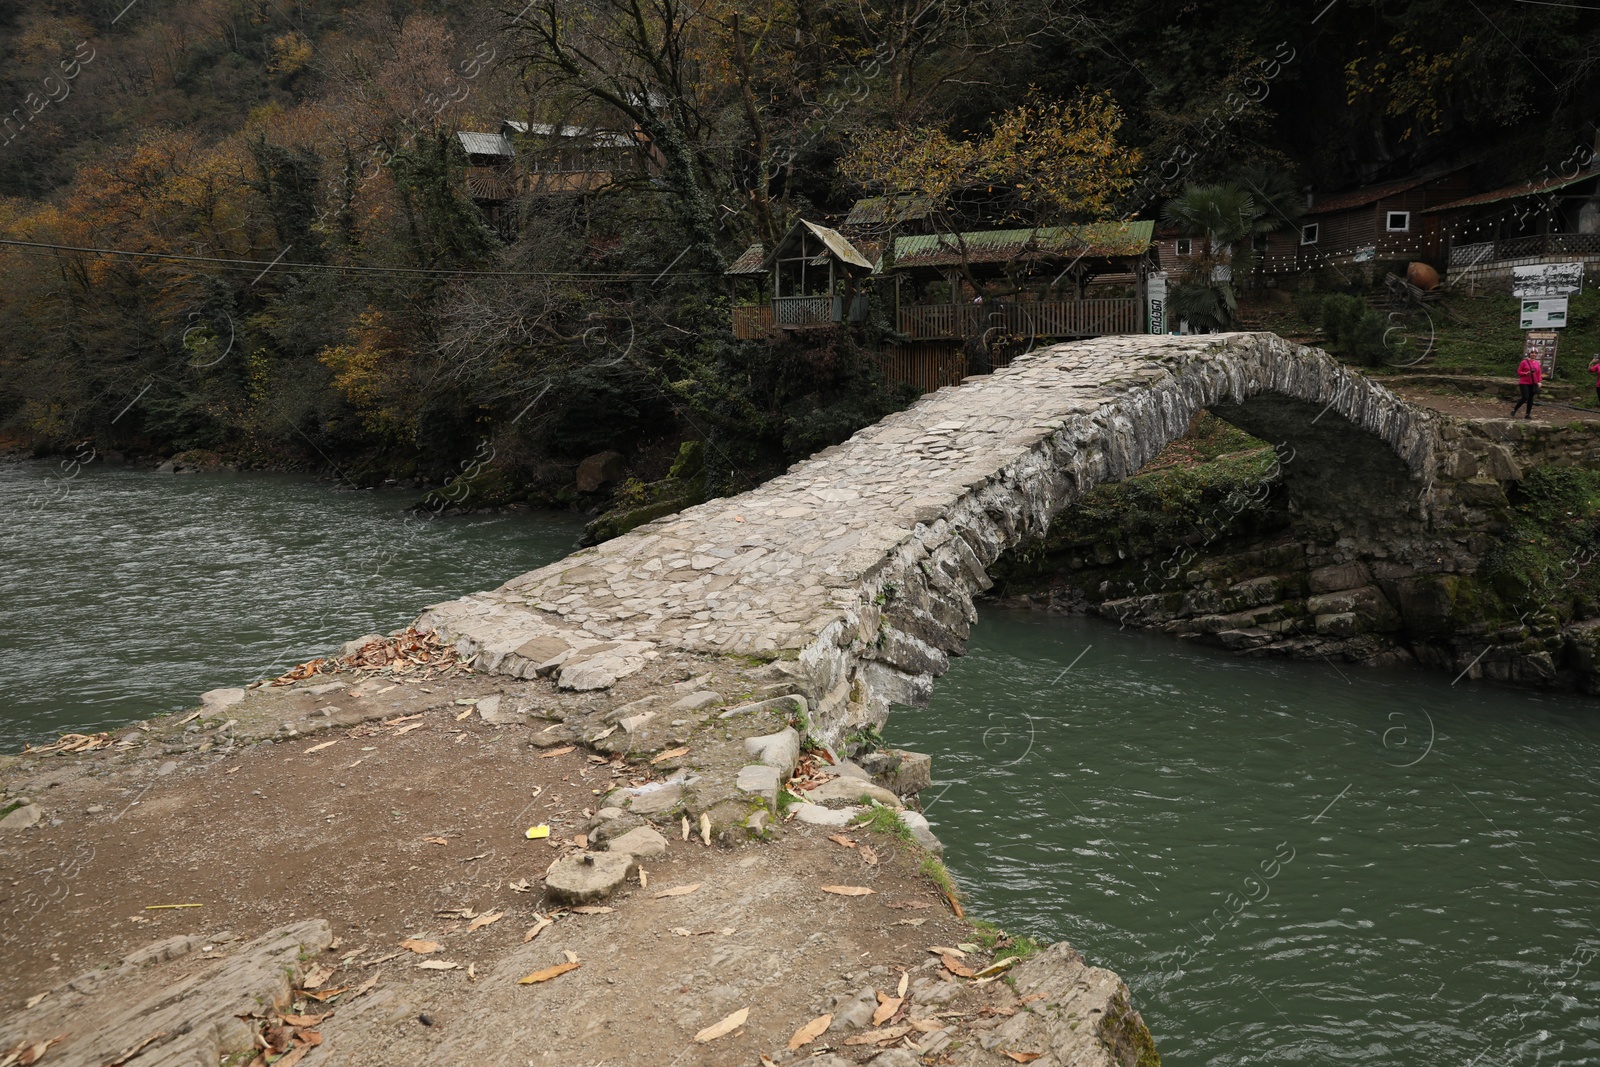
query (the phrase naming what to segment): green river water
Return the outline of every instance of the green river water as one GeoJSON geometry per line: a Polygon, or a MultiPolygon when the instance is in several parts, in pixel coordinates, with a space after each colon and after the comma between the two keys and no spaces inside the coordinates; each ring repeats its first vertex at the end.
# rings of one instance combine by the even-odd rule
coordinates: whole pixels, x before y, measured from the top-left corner
{"type": "MultiPolygon", "coordinates": [[[[889,741],[934,754],[936,784],[923,798],[973,912],[1043,941],[1064,939],[1129,982],[1167,1064],[1600,1064],[1600,786],[1600,702],[1465,685],[1433,674],[1235,659],[1097,622],[985,610],[966,656],[936,686],[931,708],[896,710],[886,731],[889,741]]],[[[426,604],[498,583],[567,553],[579,530],[575,516],[527,514],[416,520],[404,512],[414,494],[340,491],[304,477],[257,475],[178,475],[29,463],[0,469],[0,743],[7,751],[67,729],[104,728],[190,705],[201,690],[272,675],[361,633],[404,625],[426,604]]]]}
{"type": "Polygon", "coordinates": [[[1492,1066],[1600,1063],[1600,786],[1600,702],[1451,683],[1446,675],[1312,663],[1247,661],[1095,621],[993,610],[982,613],[966,655],[937,684],[929,709],[897,708],[885,733],[890,741],[933,754],[936,783],[923,802],[973,911],[1020,935],[1072,942],[1091,962],[1114,969],[1128,981],[1166,1064],[1439,1064],[1492,1066]]]}

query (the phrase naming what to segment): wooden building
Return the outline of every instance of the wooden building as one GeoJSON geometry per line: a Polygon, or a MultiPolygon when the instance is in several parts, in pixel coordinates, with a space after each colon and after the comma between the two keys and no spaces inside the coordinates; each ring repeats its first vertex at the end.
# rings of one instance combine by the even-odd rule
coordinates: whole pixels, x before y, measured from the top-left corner
{"type": "Polygon", "coordinates": [[[1444,235],[1447,248],[1447,274],[1453,285],[1466,280],[1496,284],[1509,281],[1514,266],[1554,262],[1583,262],[1591,267],[1600,266],[1600,170],[1590,169],[1576,174],[1520,183],[1441,204],[1428,212],[1444,235]]]}
{"type": "Polygon", "coordinates": [[[770,336],[775,330],[796,330],[860,320],[866,311],[862,285],[873,270],[873,264],[838,231],[803,220],[796,222],[769,252],[760,244],[749,247],[725,273],[735,288],[732,329],[737,338],[748,339],[770,336]],[[756,299],[739,304],[741,282],[756,282],[756,299]]]}
{"type": "Polygon", "coordinates": [[[1444,258],[1443,240],[1435,217],[1428,210],[1462,196],[1467,187],[1459,167],[1453,171],[1416,176],[1324,196],[1311,196],[1297,229],[1287,227],[1259,238],[1255,249],[1259,272],[1270,276],[1387,262],[1419,260],[1442,266],[1444,258]]]}

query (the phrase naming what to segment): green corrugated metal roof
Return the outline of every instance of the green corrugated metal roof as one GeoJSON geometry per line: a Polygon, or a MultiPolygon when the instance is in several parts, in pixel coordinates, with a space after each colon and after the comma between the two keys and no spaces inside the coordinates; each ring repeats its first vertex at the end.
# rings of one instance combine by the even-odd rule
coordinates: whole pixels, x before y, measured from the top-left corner
{"type": "Polygon", "coordinates": [[[1099,258],[1143,255],[1153,241],[1154,221],[1144,220],[1121,223],[1097,223],[1066,227],[1023,228],[950,234],[916,235],[897,238],[895,245],[895,266],[900,267],[937,266],[1005,262],[1021,257],[1048,257],[1081,256],[1099,258]]]}

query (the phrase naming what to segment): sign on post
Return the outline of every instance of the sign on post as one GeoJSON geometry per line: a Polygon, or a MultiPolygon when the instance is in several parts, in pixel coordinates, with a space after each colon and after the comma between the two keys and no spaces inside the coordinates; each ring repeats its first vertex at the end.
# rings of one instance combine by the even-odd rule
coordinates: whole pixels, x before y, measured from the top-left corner
{"type": "Polygon", "coordinates": [[[1567,326],[1568,300],[1567,296],[1531,299],[1525,298],[1521,300],[1520,328],[1527,330],[1560,328],[1567,326]]]}
{"type": "Polygon", "coordinates": [[[1167,275],[1163,272],[1154,272],[1147,277],[1147,298],[1148,332],[1152,334],[1165,334],[1167,330],[1166,304],[1167,300],[1167,275]]]}
{"type": "Polygon", "coordinates": [[[1564,297],[1581,290],[1584,267],[1582,263],[1547,263],[1513,267],[1513,296],[1526,298],[1564,297]]]}
{"type": "Polygon", "coordinates": [[[1553,331],[1530,331],[1525,336],[1524,358],[1535,358],[1540,361],[1545,377],[1554,377],[1555,359],[1560,335],[1553,331]]]}

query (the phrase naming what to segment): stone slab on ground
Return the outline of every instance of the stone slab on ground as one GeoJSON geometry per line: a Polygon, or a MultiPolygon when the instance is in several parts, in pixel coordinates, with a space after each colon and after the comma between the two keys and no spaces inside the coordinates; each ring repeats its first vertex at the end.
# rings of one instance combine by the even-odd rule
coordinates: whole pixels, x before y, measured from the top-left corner
{"type": "Polygon", "coordinates": [[[222,946],[219,955],[206,959],[204,938],[173,937],[130,954],[117,966],[92,971],[47,994],[36,1006],[7,1014],[0,1024],[0,1048],[63,1036],[42,1061],[49,1067],[100,1067],[143,1045],[145,1051],[125,1059],[135,1067],[158,1064],[176,1067],[212,1067],[225,1057],[252,1049],[252,1028],[239,1017],[288,1004],[292,977],[302,973],[303,959],[326,948],[333,937],[326,920],[312,919],[280,927],[242,945],[222,946]],[[151,982],[145,973],[151,966],[180,959],[197,967],[188,976],[163,975],[163,981],[151,982]]]}

